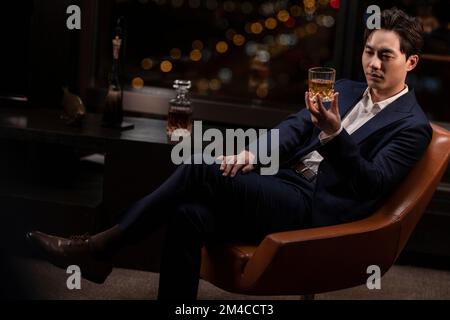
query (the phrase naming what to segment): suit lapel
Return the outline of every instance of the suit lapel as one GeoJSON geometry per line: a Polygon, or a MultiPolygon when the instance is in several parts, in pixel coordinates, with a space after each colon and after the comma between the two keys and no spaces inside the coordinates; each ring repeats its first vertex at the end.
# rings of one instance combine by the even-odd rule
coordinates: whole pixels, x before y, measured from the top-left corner
{"type": "Polygon", "coordinates": [[[339,109],[341,117],[342,120],[348,112],[360,101],[367,86],[358,86],[354,85],[351,90],[343,90],[345,91],[339,93],[339,109]]]}
{"type": "Polygon", "coordinates": [[[408,117],[412,115],[411,109],[416,102],[414,90],[410,90],[409,92],[403,95],[387,106],[375,116],[367,122],[361,127],[352,134],[352,137],[355,143],[359,144],[369,136],[375,132],[392,124],[404,118],[408,117]]]}

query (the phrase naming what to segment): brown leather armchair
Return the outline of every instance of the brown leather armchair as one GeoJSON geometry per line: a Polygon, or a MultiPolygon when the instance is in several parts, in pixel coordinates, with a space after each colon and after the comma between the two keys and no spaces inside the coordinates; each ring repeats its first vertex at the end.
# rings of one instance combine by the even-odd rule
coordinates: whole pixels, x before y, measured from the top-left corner
{"type": "Polygon", "coordinates": [[[379,265],[382,275],[393,265],[427,206],[447,167],[450,155],[450,132],[434,124],[432,140],[425,154],[406,178],[379,210],[369,217],[355,222],[331,226],[270,234],[257,246],[238,244],[209,247],[203,249],[202,278],[225,290],[236,293],[256,295],[311,295],[318,293],[337,290],[365,284],[368,278],[367,267],[371,265],[379,265]]]}

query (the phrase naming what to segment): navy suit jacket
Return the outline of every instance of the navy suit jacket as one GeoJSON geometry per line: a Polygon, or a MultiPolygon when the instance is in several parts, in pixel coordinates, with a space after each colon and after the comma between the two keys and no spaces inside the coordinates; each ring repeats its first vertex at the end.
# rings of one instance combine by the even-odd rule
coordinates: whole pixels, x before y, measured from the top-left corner
{"type": "MultiPolygon", "coordinates": [[[[313,196],[310,226],[321,226],[337,224],[361,219],[373,213],[383,200],[407,174],[416,162],[421,158],[431,139],[432,130],[427,118],[421,109],[415,97],[414,90],[410,90],[381,111],[352,134],[350,136],[345,129],[337,136],[323,146],[318,138],[320,131],[311,121],[310,114],[306,108],[289,117],[276,127],[279,131],[279,147],[281,167],[291,166],[305,155],[314,150],[318,151],[324,159],[319,166],[315,189],[313,196]]],[[[335,83],[335,91],[339,92],[339,109],[342,119],[362,97],[368,84],[347,80],[340,80],[335,83]]]]}

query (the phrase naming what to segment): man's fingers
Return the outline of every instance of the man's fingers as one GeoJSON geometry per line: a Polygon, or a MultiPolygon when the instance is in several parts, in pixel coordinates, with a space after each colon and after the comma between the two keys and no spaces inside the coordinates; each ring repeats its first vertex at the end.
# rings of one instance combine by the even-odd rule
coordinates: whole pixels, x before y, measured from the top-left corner
{"type": "Polygon", "coordinates": [[[254,168],[253,164],[247,164],[247,165],[243,167],[241,171],[244,173],[247,173],[253,170],[254,168]]]}
{"type": "Polygon", "coordinates": [[[334,114],[338,115],[339,113],[339,108],[338,101],[339,93],[337,92],[335,93],[334,94],[334,99],[333,97],[332,107],[331,109],[334,114]]]}
{"type": "Polygon", "coordinates": [[[221,164],[220,169],[221,170],[223,171],[226,167],[227,161],[227,157],[222,156],[222,160],[221,164]]]}
{"type": "Polygon", "coordinates": [[[232,177],[234,177],[237,173],[244,165],[242,164],[236,164],[232,169],[230,175],[232,177]]]}
{"type": "Polygon", "coordinates": [[[225,176],[229,175],[230,171],[234,168],[233,167],[236,163],[236,156],[234,155],[232,156],[228,156],[226,157],[224,171],[223,175],[225,176]]]}
{"type": "Polygon", "coordinates": [[[305,102],[307,109],[311,111],[312,110],[317,112],[318,110],[316,104],[316,102],[314,97],[311,98],[310,94],[307,90],[305,93],[305,102]]]}
{"type": "Polygon", "coordinates": [[[224,156],[223,155],[219,155],[221,156],[216,157],[216,161],[217,165],[218,163],[222,164],[220,166],[220,170],[223,170],[222,166],[223,164],[223,160],[224,156]]]}
{"type": "Polygon", "coordinates": [[[310,104],[309,93],[308,91],[305,91],[305,103],[306,107],[309,111],[310,108],[310,104]]]}
{"type": "Polygon", "coordinates": [[[232,164],[226,164],[222,174],[224,176],[228,176],[232,169],[234,165],[232,164]]]}
{"type": "Polygon", "coordinates": [[[246,168],[246,171],[249,171],[253,169],[252,157],[254,157],[252,153],[246,152],[242,152],[238,155],[227,156],[222,159],[222,163],[219,170],[223,171],[222,176],[229,176],[234,177],[238,172],[244,168],[246,168]]]}
{"type": "Polygon", "coordinates": [[[224,169],[228,166],[226,165],[233,164],[234,162],[234,156],[222,156],[222,160],[220,168],[221,171],[226,170],[224,169]]]}
{"type": "Polygon", "coordinates": [[[327,110],[325,108],[319,95],[316,96],[317,102],[317,106],[319,113],[323,116],[325,116],[327,112],[327,110]]]}
{"type": "Polygon", "coordinates": [[[310,102],[309,110],[312,115],[317,118],[321,118],[322,116],[322,115],[318,109],[317,104],[318,103],[311,103],[312,102],[310,99],[310,102]]]}

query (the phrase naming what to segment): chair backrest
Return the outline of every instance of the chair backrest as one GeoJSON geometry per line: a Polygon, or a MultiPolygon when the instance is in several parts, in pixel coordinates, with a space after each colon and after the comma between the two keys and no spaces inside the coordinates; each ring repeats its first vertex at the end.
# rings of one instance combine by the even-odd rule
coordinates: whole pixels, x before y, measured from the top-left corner
{"type": "Polygon", "coordinates": [[[397,251],[397,256],[401,253],[416,225],[424,212],[444,173],[447,168],[450,156],[450,132],[437,125],[432,124],[433,132],[432,139],[424,155],[415,166],[405,179],[398,187],[393,194],[385,203],[373,216],[381,215],[395,223],[400,223],[400,232],[397,251]]]}
{"type": "Polygon", "coordinates": [[[425,210],[447,167],[450,156],[450,132],[434,124],[432,139],[424,155],[394,192],[374,214],[364,219],[349,223],[324,227],[289,231],[267,235],[259,246],[236,244],[209,248],[203,251],[202,277],[223,289],[233,292],[261,295],[311,294],[342,289],[366,283],[367,277],[366,267],[374,264],[379,266],[383,275],[390,268],[404,247],[408,239],[425,210]]]}

